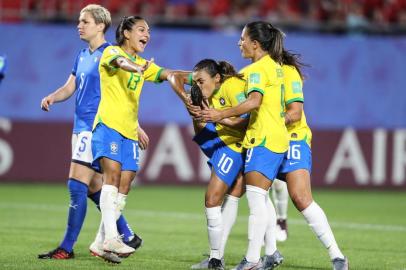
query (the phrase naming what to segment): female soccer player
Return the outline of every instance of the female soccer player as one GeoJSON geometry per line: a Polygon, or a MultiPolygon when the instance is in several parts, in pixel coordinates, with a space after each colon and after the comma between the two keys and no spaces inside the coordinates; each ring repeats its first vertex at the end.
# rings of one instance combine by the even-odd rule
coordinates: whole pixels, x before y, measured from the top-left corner
{"type": "Polygon", "coordinates": [[[142,17],[130,16],[122,19],[116,31],[116,38],[117,46],[110,46],[105,49],[101,57],[99,67],[101,91],[101,98],[93,127],[92,150],[94,158],[93,166],[100,168],[103,173],[104,182],[102,188],[100,203],[102,215],[102,229],[104,226],[105,240],[102,247],[105,251],[123,256],[133,253],[134,249],[123,242],[117,230],[116,219],[124,208],[126,197],[130,189],[130,185],[138,169],[138,161],[139,135],[137,131],[138,127],[138,107],[140,95],[144,81],[158,82],[169,78],[174,72],[160,67],[151,61],[147,61],[138,55],[143,52],[150,39],[149,25],[142,17]]]}
{"type": "MultiPolygon", "coordinates": [[[[37,255],[41,259],[69,259],[74,257],[73,247],[76,242],[85,218],[87,207],[87,196],[98,206],[100,198],[100,191],[102,183],[101,175],[96,173],[91,167],[92,157],[91,148],[92,126],[99,102],[100,96],[100,82],[98,66],[103,50],[109,45],[106,41],[104,36],[111,23],[110,11],[101,6],[91,4],[81,10],[79,19],[78,30],[80,38],[88,44],[88,48],[81,50],[76,59],[72,72],[64,86],[42,99],[41,108],[48,112],[51,105],[58,102],[62,102],[70,98],[76,91],[76,98],[74,124],[72,139],[72,160],[70,166],[68,185],[70,196],[70,204],[68,216],[68,222],[64,239],[56,249],[44,254],[37,255]]],[[[135,248],[140,247],[141,239],[133,233],[123,216],[117,220],[117,225],[121,234],[125,235],[126,241],[135,248]]],[[[91,251],[100,255],[104,251],[91,246],[91,251]]],[[[144,143],[148,144],[148,138],[145,134],[144,143]]]]}
{"type": "MultiPolygon", "coordinates": [[[[283,73],[280,64],[282,59],[283,35],[279,30],[264,22],[253,22],[246,25],[243,29],[239,45],[243,57],[251,60],[252,64],[241,70],[247,81],[245,91],[248,99],[237,106],[224,110],[207,109],[202,112],[202,116],[205,121],[217,122],[222,119],[250,112],[250,119],[244,139],[243,146],[247,149],[245,163],[244,177],[246,184],[246,190],[250,213],[248,228],[249,242],[246,256],[235,269],[258,269],[262,267],[260,256],[261,248],[268,225],[273,227],[269,235],[274,236],[274,232],[276,228],[276,214],[272,204],[269,199],[268,192],[283,160],[285,154],[288,149],[288,136],[284,121],[284,107],[282,91],[283,87],[283,73]]],[[[270,256],[277,252],[276,247],[276,239],[268,240],[271,244],[266,245],[265,254],[270,256]]]]}
{"type": "MultiPolygon", "coordinates": [[[[301,64],[298,60],[298,56],[287,51],[283,50],[282,66],[284,75],[284,102],[286,106],[285,113],[285,123],[288,130],[290,141],[290,145],[288,153],[282,164],[278,177],[285,180],[287,184],[289,194],[295,207],[300,211],[311,228],[328,252],[333,265],[333,270],[344,270],[348,269],[348,259],[343,255],[338,246],[324,212],[312,198],[310,177],[311,167],[311,145],[312,133],[307,123],[303,108],[303,102],[304,102],[302,89],[303,83],[302,81],[301,64]]],[[[265,257],[263,262],[265,266],[270,265],[271,258],[265,257]]]]}
{"type": "MultiPolygon", "coordinates": [[[[224,262],[223,257],[225,244],[222,240],[227,238],[237,213],[236,208],[228,207],[241,197],[241,191],[237,195],[233,190],[241,190],[242,180],[241,174],[243,167],[242,142],[248,122],[248,118],[235,117],[226,119],[216,124],[193,121],[196,135],[194,140],[209,159],[208,163],[212,172],[205,196],[205,209],[210,250],[209,258],[198,264],[192,266],[192,269],[206,268],[211,269],[224,269],[224,262]]],[[[195,65],[193,72],[193,83],[200,88],[203,96],[203,106],[209,106],[221,110],[235,106],[245,100],[244,90],[245,82],[242,75],[237,73],[232,65],[224,61],[217,62],[211,59],[204,59],[195,65]]]]}

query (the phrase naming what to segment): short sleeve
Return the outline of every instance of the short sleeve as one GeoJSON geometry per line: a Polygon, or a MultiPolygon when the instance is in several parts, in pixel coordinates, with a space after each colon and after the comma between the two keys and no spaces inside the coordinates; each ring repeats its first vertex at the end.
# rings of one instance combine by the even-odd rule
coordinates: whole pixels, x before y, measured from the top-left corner
{"type": "Polygon", "coordinates": [[[259,69],[251,69],[247,71],[246,77],[247,81],[247,90],[246,94],[249,95],[251,92],[255,91],[259,92],[263,95],[265,91],[266,84],[267,78],[266,74],[263,71],[259,69]]]}
{"type": "Polygon", "coordinates": [[[290,68],[289,66],[289,70],[284,71],[285,75],[284,81],[285,93],[285,104],[287,105],[294,102],[303,102],[304,100],[302,88],[303,86],[302,80],[296,68],[290,68]]]}
{"type": "Polygon", "coordinates": [[[164,69],[164,68],[161,67],[154,63],[152,63],[144,73],[144,78],[146,81],[155,82],[161,82],[160,78],[159,80],[160,75],[164,69]]]}
{"type": "Polygon", "coordinates": [[[71,74],[76,77],[77,70],[78,66],[78,64],[80,57],[80,53],[79,53],[76,58],[72,69],[71,74]]]}
{"type": "Polygon", "coordinates": [[[120,51],[116,48],[112,46],[108,46],[103,52],[102,56],[100,60],[100,66],[104,67],[110,70],[116,70],[117,68],[111,65],[111,62],[121,56],[120,51]]]}

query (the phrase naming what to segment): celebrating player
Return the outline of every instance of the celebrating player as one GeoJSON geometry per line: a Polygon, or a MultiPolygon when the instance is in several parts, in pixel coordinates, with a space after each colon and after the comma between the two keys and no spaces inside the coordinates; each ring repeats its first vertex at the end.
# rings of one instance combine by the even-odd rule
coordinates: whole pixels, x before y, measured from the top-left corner
{"type": "Polygon", "coordinates": [[[266,237],[265,254],[269,256],[281,257],[276,248],[275,232],[276,228],[276,215],[275,210],[268,196],[268,191],[274,180],[288,148],[288,137],[283,115],[283,97],[282,93],[283,83],[283,72],[279,64],[282,59],[283,35],[279,30],[264,22],[254,22],[246,25],[243,30],[239,44],[243,57],[251,59],[252,63],[242,70],[247,82],[245,90],[247,100],[235,107],[224,110],[207,109],[202,112],[203,120],[217,122],[222,119],[250,112],[250,119],[244,139],[243,146],[247,149],[245,162],[244,177],[246,184],[246,190],[250,213],[248,225],[248,233],[249,243],[246,255],[235,269],[259,269],[263,266],[260,258],[261,248],[266,232],[271,237],[266,237]]]}
{"type": "MultiPolygon", "coordinates": [[[[94,158],[93,166],[102,170],[104,181],[101,194],[100,203],[102,219],[98,235],[104,235],[103,249],[110,254],[117,254],[121,256],[126,256],[134,252],[134,249],[123,242],[117,230],[116,220],[124,208],[127,195],[130,189],[130,185],[138,169],[138,161],[139,135],[137,131],[138,127],[138,108],[140,95],[144,81],[160,82],[167,79],[172,75],[172,71],[160,67],[152,61],[148,61],[137,55],[143,52],[150,39],[150,33],[148,24],[143,18],[136,16],[130,16],[122,19],[116,31],[116,38],[117,46],[109,46],[104,51],[100,61],[99,67],[101,87],[101,99],[93,127],[92,149],[94,158]]],[[[101,238],[96,236],[96,240],[101,238]]]]}
{"type": "MultiPolygon", "coordinates": [[[[284,102],[286,106],[285,113],[285,122],[288,130],[290,141],[289,151],[282,165],[278,178],[286,181],[289,194],[295,207],[300,211],[311,228],[328,252],[333,265],[333,270],[344,270],[348,269],[348,260],[341,252],[337,244],[325,214],[318,204],[314,201],[312,197],[310,176],[311,168],[311,145],[312,133],[307,123],[303,108],[303,100],[301,64],[298,60],[298,56],[287,51],[283,50],[282,66],[284,75],[284,83],[285,89],[284,102]]],[[[266,260],[270,258],[265,258],[265,264],[267,264],[266,260]]]]}
{"type": "MultiPolygon", "coordinates": [[[[235,221],[237,209],[232,207],[241,195],[242,183],[241,173],[243,168],[242,142],[245,132],[245,128],[248,123],[247,118],[236,117],[225,119],[216,124],[193,121],[196,135],[194,140],[209,159],[208,163],[211,169],[211,175],[205,196],[205,209],[210,250],[209,258],[198,264],[192,266],[192,269],[206,268],[211,269],[224,269],[224,260],[223,260],[225,241],[235,221]]],[[[242,75],[237,73],[232,65],[224,61],[217,62],[211,59],[204,59],[195,65],[193,72],[193,84],[191,92],[192,101],[199,106],[209,106],[221,110],[235,106],[245,100],[244,90],[245,82],[242,75]],[[194,93],[201,90],[203,101],[195,98],[194,93]]]]}
{"type": "MultiPolygon", "coordinates": [[[[92,158],[91,145],[92,134],[91,129],[100,99],[100,81],[98,69],[99,61],[103,51],[108,45],[104,36],[111,23],[110,11],[99,5],[89,5],[81,10],[79,19],[78,30],[80,39],[88,43],[89,47],[80,51],[76,59],[72,72],[64,86],[42,99],[41,108],[48,112],[52,104],[65,101],[76,92],[76,101],[74,123],[72,139],[72,157],[69,174],[68,187],[70,194],[70,204],[68,216],[68,222],[64,239],[56,249],[37,256],[41,259],[69,259],[74,257],[73,247],[76,242],[85,218],[87,207],[87,196],[99,207],[102,180],[101,175],[96,173],[91,167],[92,158]]],[[[117,226],[121,234],[123,234],[128,244],[135,248],[141,246],[141,239],[133,233],[123,216],[117,220],[117,226]]],[[[90,247],[93,253],[101,255],[103,250],[90,247]]]]}

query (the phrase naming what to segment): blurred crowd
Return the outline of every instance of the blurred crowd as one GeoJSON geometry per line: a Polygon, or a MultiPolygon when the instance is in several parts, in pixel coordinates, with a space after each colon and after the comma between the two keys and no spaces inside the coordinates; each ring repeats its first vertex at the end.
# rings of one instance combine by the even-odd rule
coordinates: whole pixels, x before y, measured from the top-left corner
{"type": "Polygon", "coordinates": [[[0,22],[19,22],[26,21],[63,23],[76,21],[81,8],[90,3],[98,3],[108,8],[111,12],[116,23],[124,15],[139,15],[145,18],[152,24],[164,26],[215,28],[225,29],[239,27],[249,21],[260,19],[268,21],[285,28],[306,31],[320,31],[337,32],[360,31],[384,33],[404,33],[406,29],[406,0],[271,0],[0,0],[0,22]]]}

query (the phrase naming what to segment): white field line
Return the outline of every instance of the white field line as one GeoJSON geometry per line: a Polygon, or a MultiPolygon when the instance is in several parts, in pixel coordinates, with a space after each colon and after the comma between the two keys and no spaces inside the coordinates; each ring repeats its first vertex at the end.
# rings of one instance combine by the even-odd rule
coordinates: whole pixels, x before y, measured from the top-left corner
{"type": "MultiPolygon", "coordinates": [[[[124,213],[128,216],[149,217],[161,217],[192,220],[200,220],[204,221],[204,211],[200,214],[196,213],[169,211],[141,210],[130,209],[126,208],[124,213]]],[[[396,232],[406,232],[406,226],[402,225],[392,225],[376,224],[330,221],[331,226],[335,228],[342,229],[362,230],[396,232]]],[[[54,205],[33,203],[29,204],[25,203],[0,203],[0,209],[31,210],[54,212],[61,212],[66,213],[68,207],[60,204],[54,205]]],[[[301,225],[306,226],[304,219],[297,219],[289,218],[289,225],[301,225]]],[[[238,216],[237,222],[246,222],[248,217],[249,216],[238,216]]],[[[93,204],[89,204],[89,206],[94,206],[93,204]]]]}

